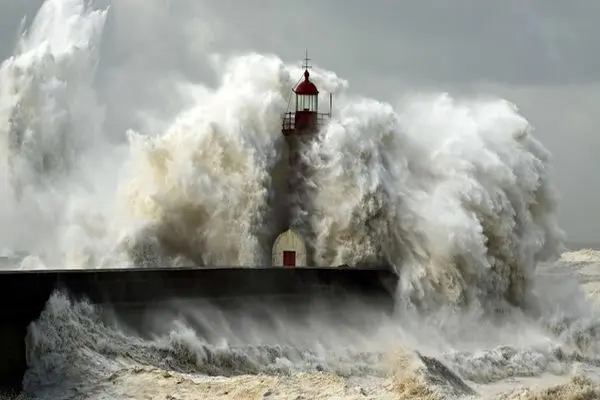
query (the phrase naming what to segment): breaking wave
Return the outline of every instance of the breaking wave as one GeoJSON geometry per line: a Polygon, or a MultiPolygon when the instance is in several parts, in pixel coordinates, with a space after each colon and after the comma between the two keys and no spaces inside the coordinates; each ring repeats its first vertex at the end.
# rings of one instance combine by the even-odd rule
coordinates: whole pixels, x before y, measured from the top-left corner
{"type": "Polygon", "coordinates": [[[580,249],[582,250],[565,252],[561,254],[560,261],[575,263],[587,263],[591,262],[600,263],[600,251],[592,249],[580,249]]]}
{"type": "MultiPolygon", "coordinates": [[[[130,130],[127,142],[109,147],[102,135],[102,119],[88,116],[101,115],[92,84],[107,10],[93,11],[81,1],[47,1],[17,46],[15,56],[2,63],[1,85],[5,91],[2,97],[4,184],[13,194],[5,219],[34,212],[35,224],[44,226],[35,242],[28,237],[9,245],[10,250],[22,245],[40,267],[108,267],[129,264],[193,262],[202,265],[256,265],[268,262],[272,240],[279,232],[277,202],[284,188],[279,179],[286,151],[279,128],[292,85],[300,71],[271,56],[255,54],[233,57],[212,57],[221,82],[215,87],[194,85],[191,105],[174,117],[169,129],[156,136],[130,130]],[[114,165],[99,179],[97,165],[114,165]]],[[[402,298],[422,306],[486,302],[522,305],[526,300],[536,262],[557,256],[562,235],[556,224],[554,191],[547,175],[549,154],[532,135],[532,128],[511,103],[501,100],[478,101],[456,100],[446,94],[414,99],[399,107],[346,94],[346,83],[331,72],[316,69],[312,77],[325,95],[337,91],[333,120],[319,133],[320,140],[305,152],[317,172],[308,178],[315,189],[308,209],[300,213],[311,230],[318,265],[331,265],[388,262],[402,275],[402,298]]]]}
{"type": "Polygon", "coordinates": [[[387,259],[397,267],[402,279],[403,300],[464,304],[484,296],[496,304],[503,298],[514,304],[523,304],[536,263],[556,255],[562,237],[555,220],[555,197],[547,175],[548,153],[532,135],[531,127],[512,105],[505,101],[471,102],[454,100],[448,95],[413,100],[398,112],[390,105],[368,100],[341,105],[338,118],[322,134],[322,142],[313,149],[328,160],[317,173],[317,185],[315,221],[318,253],[324,263],[356,263],[366,260],[387,259]]]}
{"type": "MultiPolygon", "coordinates": [[[[401,276],[398,303],[406,307],[401,322],[368,309],[322,310],[304,321],[270,310],[260,323],[244,315],[227,315],[207,304],[178,305],[149,317],[147,331],[138,332],[111,318],[111,310],[72,300],[60,292],[53,295],[40,319],[30,326],[28,341],[29,370],[25,382],[26,391],[42,398],[116,398],[158,391],[156,381],[184,396],[234,397],[241,384],[258,398],[365,398],[445,398],[476,396],[505,381],[550,375],[574,378],[548,393],[597,393],[597,387],[574,370],[574,365],[596,366],[600,359],[597,347],[598,314],[574,282],[540,274],[537,265],[561,255],[563,235],[556,222],[557,198],[548,174],[550,156],[516,106],[502,99],[456,99],[447,94],[417,96],[395,105],[355,96],[348,89],[348,83],[332,72],[316,67],[310,75],[325,96],[335,93],[333,118],[303,155],[315,169],[306,179],[311,200],[293,212],[305,226],[319,265],[390,263],[401,276]],[[489,312],[504,311],[500,324],[489,312]],[[527,313],[535,305],[537,318],[527,313]]],[[[186,106],[157,125],[136,126],[132,118],[129,132],[110,132],[112,115],[102,105],[112,101],[99,95],[97,74],[109,9],[95,9],[83,0],[47,0],[24,32],[13,54],[0,65],[0,223],[0,243],[5,263],[22,268],[86,268],[194,264],[247,266],[269,263],[272,240],[286,227],[281,225],[286,149],[280,130],[290,91],[301,71],[275,56],[252,53],[236,56],[205,54],[219,81],[214,85],[179,79],[169,94],[186,106]],[[167,126],[156,131],[149,126],[167,126]]],[[[528,389],[509,396],[541,396],[528,389]]]]}
{"type": "Polygon", "coordinates": [[[238,385],[245,385],[256,398],[271,394],[276,398],[363,398],[368,395],[374,398],[430,399],[477,398],[551,398],[552,393],[561,393],[568,398],[595,398],[600,386],[587,376],[600,362],[597,312],[571,314],[563,308],[561,317],[547,308],[542,323],[523,316],[514,315],[500,324],[479,320],[476,330],[466,317],[443,321],[439,315],[428,321],[422,319],[398,321],[367,307],[327,310],[325,304],[317,308],[318,312],[303,319],[266,309],[249,309],[262,315],[261,319],[244,314],[229,314],[205,302],[174,303],[160,312],[148,316],[143,334],[133,332],[127,325],[111,320],[111,310],[72,300],[58,292],[51,297],[39,320],[31,325],[28,337],[29,369],[25,377],[26,391],[43,399],[91,398],[96,399],[176,395],[183,399],[207,396],[230,398],[241,395],[238,385]],[[524,387],[529,379],[548,388],[543,390],[524,387]]]}

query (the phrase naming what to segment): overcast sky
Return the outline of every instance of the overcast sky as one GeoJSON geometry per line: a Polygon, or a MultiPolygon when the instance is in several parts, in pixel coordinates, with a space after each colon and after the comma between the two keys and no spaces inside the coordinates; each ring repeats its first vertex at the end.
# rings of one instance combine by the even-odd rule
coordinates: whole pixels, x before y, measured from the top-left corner
{"type": "MultiPolygon", "coordinates": [[[[100,71],[104,95],[149,107],[157,104],[159,93],[162,103],[168,102],[157,86],[168,85],[168,71],[199,79],[210,79],[203,57],[207,50],[274,52],[287,61],[300,59],[306,46],[315,62],[349,81],[352,90],[381,100],[396,101],[405,91],[442,90],[457,94],[483,93],[499,95],[516,103],[536,128],[536,135],[554,155],[554,176],[562,196],[561,223],[571,241],[600,242],[600,160],[596,156],[600,148],[600,133],[596,128],[600,114],[600,0],[418,0],[300,0],[99,0],[96,4],[112,4],[104,45],[100,71]],[[123,83],[125,68],[137,69],[136,81],[123,83]]],[[[0,0],[0,58],[10,55],[19,23],[24,15],[33,15],[41,0],[0,0]]],[[[128,111],[116,103],[111,111],[116,115],[128,111]]],[[[163,108],[178,107],[174,104],[161,104],[163,108]]]]}

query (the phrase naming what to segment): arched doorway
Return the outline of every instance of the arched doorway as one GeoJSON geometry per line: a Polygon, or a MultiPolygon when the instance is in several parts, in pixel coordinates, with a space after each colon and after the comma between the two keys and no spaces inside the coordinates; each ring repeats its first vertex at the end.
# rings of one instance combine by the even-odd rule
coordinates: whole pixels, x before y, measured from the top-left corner
{"type": "Polygon", "coordinates": [[[303,238],[296,232],[290,229],[289,229],[279,235],[275,241],[272,250],[272,266],[277,267],[287,267],[306,266],[306,247],[303,238]]]}

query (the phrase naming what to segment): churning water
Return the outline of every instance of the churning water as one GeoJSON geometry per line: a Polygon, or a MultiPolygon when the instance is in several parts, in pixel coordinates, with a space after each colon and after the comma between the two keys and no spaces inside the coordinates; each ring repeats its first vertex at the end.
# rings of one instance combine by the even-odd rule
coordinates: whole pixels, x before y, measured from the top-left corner
{"type": "MultiPolygon", "coordinates": [[[[548,174],[549,152],[533,137],[533,129],[512,103],[499,99],[455,99],[446,94],[418,96],[396,106],[348,93],[346,82],[330,71],[315,69],[311,75],[324,96],[333,91],[337,97],[332,122],[319,132],[320,140],[304,154],[317,169],[311,179],[311,206],[295,212],[313,229],[317,264],[332,265],[384,260],[394,265],[402,280],[397,297],[401,318],[384,317],[376,310],[349,304],[346,310],[323,309],[302,320],[267,309],[262,320],[224,313],[206,304],[177,304],[155,315],[143,339],[123,327],[101,323],[98,309],[88,304],[72,302],[61,293],[51,297],[41,318],[31,326],[26,392],[40,398],[265,398],[520,398],[600,398],[600,389],[595,383],[600,354],[597,344],[600,316],[578,281],[595,282],[598,254],[568,253],[557,263],[563,236],[556,222],[556,196],[548,174]],[[563,385],[545,392],[516,387],[563,385]]],[[[284,144],[280,129],[290,90],[302,71],[273,55],[206,55],[219,79],[217,86],[178,79],[170,93],[182,108],[169,119],[140,110],[136,118],[146,118],[145,130],[116,132],[96,87],[106,20],[113,9],[95,9],[83,0],[47,0],[24,32],[13,53],[0,67],[0,227],[0,250],[20,268],[102,268],[144,264],[255,265],[269,261],[272,240],[280,231],[275,200],[284,188],[279,178],[284,144]]]]}

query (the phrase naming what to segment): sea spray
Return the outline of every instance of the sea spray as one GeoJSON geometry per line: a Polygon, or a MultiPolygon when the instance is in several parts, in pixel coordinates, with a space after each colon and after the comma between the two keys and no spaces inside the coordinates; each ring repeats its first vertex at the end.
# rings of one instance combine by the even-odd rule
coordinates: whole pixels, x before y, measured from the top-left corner
{"type": "MultiPolygon", "coordinates": [[[[409,308],[400,321],[380,316],[373,310],[346,309],[344,321],[323,317],[342,312],[318,313],[301,322],[288,315],[273,313],[264,326],[241,316],[221,316],[203,304],[153,314],[156,324],[141,336],[103,318],[109,310],[71,301],[63,293],[52,296],[41,319],[30,326],[30,367],[26,388],[45,398],[79,398],[104,391],[116,399],[137,385],[159,392],[155,383],[178,372],[207,383],[206,374],[279,374],[270,390],[285,390],[294,398],[310,390],[318,395],[382,396],[410,378],[431,387],[426,390],[443,394],[448,376],[461,393],[471,393],[455,377],[468,386],[548,373],[565,373],[574,362],[598,363],[594,345],[597,315],[583,310],[581,298],[563,320],[552,302],[541,302],[541,324],[506,305],[525,306],[532,284],[538,297],[550,299],[562,290],[565,298],[580,298],[565,289],[564,279],[550,290],[533,277],[537,261],[557,255],[562,234],[556,225],[556,199],[548,174],[549,154],[534,136],[534,130],[513,105],[503,100],[473,101],[440,94],[409,99],[405,104],[394,105],[352,95],[350,86],[332,72],[316,67],[310,76],[324,93],[335,92],[333,118],[318,134],[318,142],[303,155],[314,163],[316,173],[307,184],[316,189],[305,216],[313,231],[319,265],[390,262],[401,276],[400,304],[409,308]],[[400,344],[408,348],[412,374],[387,378],[382,357],[400,344]],[[502,325],[488,321],[479,311],[506,310],[502,325]],[[245,335],[233,335],[241,322],[245,335]]],[[[251,54],[216,56],[217,84],[181,81],[194,101],[171,119],[150,125],[168,127],[160,132],[108,132],[95,96],[94,77],[106,10],[95,11],[79,0],[47,0],[12,57],[2,64],[1,106],[2,132],[2,250],[29,253],[21,267],[121,267],[139,262],[144,265],[225,264],[247,265],[268,260],[272,238],[279,232],[274,200],[283,189],[278,174],[286,153],[280,130],[290,91],[302,71],[272,55],[251,54]],[[13,146],[18,132],[29,132],[27,146],[13,146]],[[122,143],[112,143],[107,138],[122,137],[122,143]],[[11,117],[19,129],[9,130],[11,117]]],[[[206,384],[225,388],[224,378],[206,384]]],[[[249,376],[246,382],[264,378],[249,376]]]]}
{"type": "MultiPolygon", "coordinates": [[[[89,182],[90,163],[97,171],[102,162],[93,157],[103,150],[102,133],[103,109],[98,104],[94,87],[96,70],[99,59],[99,45],[106,17],[106,10],[93,10],[83,1],[50,0],[44,3],[30,25],[23,32],[12,56],[0,64],[0,194],[2,205],[0,220],[3,228],[0,232],[1,248],[13,251],[24,251],[41,258],[40,264],[56,267],[55,261],[63,266],[72,249],[62,247],[60,241],[66,225],[78,224],[82,222],[69,213],[80,199],[81,188],[98,186],[98,182],[89,182]]],[[[101,202],[86,205],[88,210],[99,210],[101,202]]]]}
{"type": "MultiPolygon", "coordinates": [[[[18,212],[31,213],[33,199],[44,202],[39,223],[49,225],[37,234],[44,247],[27,249],[43,263],[65,267],[103,267],[131,265],[257,265],[269,263],[271,242],[279,232],[277,204],[286,188],[279,170],[287,157],[280,126],[298,70],[272,55],[252,54],[212,57],[219,79],[216,87],[194,83],[195,102],[177,116],[162,135],[128,132],[128,142],[110,147],[98,119],[84,127],[82,123],[91,110],[99,116],[91,87],[98,56],[96,52],[107,11],[95,11],[76,1],[47,1],[23,38],[15,57],[3,63],[6,72],[15,69],[15,62],[31,52],[19,79],[35,83],[24,87],[16,101],[5,92],[1,104],[9,104],[7,118],[18,108],[31,114],[24,127],[7,131],[2,136],[7,144],[19,132],[29,132],[31,151],[4,145],[5,160],[25,159],[26,170],[5,166],[21,188],[43,180],[45,189],[7,211],[6,221],[18,212]],[[43,94],[40,108],[25,107],[26,93],[43,94]],[[79,154],[91,136],[94,146],[80,162],[67,154],[79,154]],[[66,166],[55,171],[38,163],[54,159],[66,166]],[[78,84],[50,85],[36,77],[47,77],[49,82],[73,80],[78,84]],[[90,165],[115,165],[100,176],[90,165]],[[62,177],[60,181],[46,179],[48,174],[62,177]],[[52,121],[62,121],[57,129],[52,121]]],[[[391,264],[401,276],[402,301],[426,309],[452,304],[460,308],[470,303],[485,309],[502,308],[501,303],[520,306],[526,304],[535,263],[557,255],[562,235],[556,224],[556,199],[548,174],[549,154],[533,136],[533,129],[512,104],[502,100],[477,101],[457,100],[446,94],[414,98],[398,106],[349,95],[346,82],[320,67],[310,76],[327,92],[336,91],[333,119],[321,129],[313,146],[304,153],[316,172],[308,178],[311,198],[300,214],[308,225],[317,265],[391,264]]],[[[15,84],[14,72],[6,82],[15,84]]]]}

